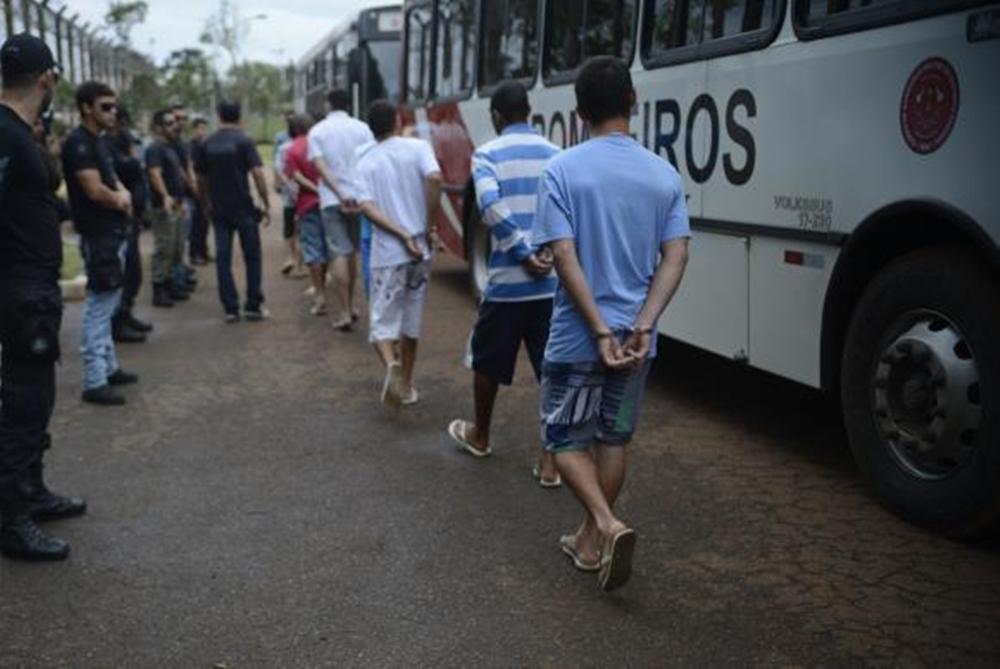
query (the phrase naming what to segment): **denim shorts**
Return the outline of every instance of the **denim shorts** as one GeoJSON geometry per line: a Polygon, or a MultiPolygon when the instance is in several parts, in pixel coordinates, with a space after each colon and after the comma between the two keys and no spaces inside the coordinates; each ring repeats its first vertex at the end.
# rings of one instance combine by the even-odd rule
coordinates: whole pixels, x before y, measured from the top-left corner
{"type": "Polygon", "coordinates": [[[303,255],[303,261],[307,265],[327,264],[330,260],[330,255],[327,246],[322,217],[318,208],[313,208],[304,214],[298,221],[299,231],[299,240],[303,255]]]}
{"type": "Polygon", "coordinates": [[[359,247],[359,225],[357,216],[343,214],[338,206],[323,207],[322,218],[329,253],[335,258],[352,255],[359,247]]]}
{"type": "Polygon", "coordinates": [[[586,449],[596,444],[611,446],[624,446],[630,441],[637,425],[642,396],[651,361],[647,359],[639,368],[624,370],[609,370],[600,362],[557,363],[546,360],[543,364],[541,398],[542,439],[546,451],[554,453],[586,449]]]}

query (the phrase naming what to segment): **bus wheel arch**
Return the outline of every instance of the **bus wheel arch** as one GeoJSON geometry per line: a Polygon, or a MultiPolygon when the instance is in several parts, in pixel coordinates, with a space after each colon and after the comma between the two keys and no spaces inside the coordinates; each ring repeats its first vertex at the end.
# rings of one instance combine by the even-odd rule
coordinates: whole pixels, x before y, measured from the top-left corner
{"type": "Polygon", "coordinates": [[[839,397],[841,357],[848,327],[855,308],[865,289],[878,273],[895,259],[918,249],[939,246],[953,246],[967,248],[981,262],[993,267],[994,272],[1000,273],[1000,250],[970,216],[945,203],[931,200],[906,200],[889,205],[875,212],[857,227],[840,253],[825,297],[821,343],[821,386],[832,397],[839,397]]]}
{"type": "Polygon", "coordinates": [[[839,265],[841,291],[846,277],[856,280],[856,297],[850,298],[840,341],[831,354],[837,373],[835,390],[856,462],[880,501],[910,521],[956,537],[992,536],[1000,531],[1000,352],[993,343],[1000,328],[1000,273],[993,243],[982,243],[962,225],[954,225],[925,209],[906,209],[905,234],[900,234],[901,219],[883,219],[852,240],[856,249],[870,250],[863,262],[846,247],[844,257],[855,262],[839,265]]]}

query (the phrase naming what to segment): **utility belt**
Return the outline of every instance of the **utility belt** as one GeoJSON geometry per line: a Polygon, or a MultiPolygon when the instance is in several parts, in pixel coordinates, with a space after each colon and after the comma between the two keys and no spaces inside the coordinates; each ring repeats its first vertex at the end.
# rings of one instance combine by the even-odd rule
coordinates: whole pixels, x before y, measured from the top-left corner
{"type": "Polygon", "coordinates": [[[116,233],[97,236],[81,236],[81,253],[83,257],[87,276],[87,289],[94,292],[110,292],[118,289],[124,284],[124,263],[122,257],[123,246],[126,240],[123,234],[116,233]]]}

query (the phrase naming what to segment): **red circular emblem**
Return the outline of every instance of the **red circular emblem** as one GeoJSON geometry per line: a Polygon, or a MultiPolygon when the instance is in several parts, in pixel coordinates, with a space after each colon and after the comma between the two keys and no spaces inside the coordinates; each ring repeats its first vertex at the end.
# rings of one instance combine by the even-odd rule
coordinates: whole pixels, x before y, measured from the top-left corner
{"type": "Polygon", "coordinates": [[[923,61],[910,76],[903,92],[900,117],[903,136],[908,146],[917,154],[929,154],[940,148],[947,140],[955,124],[959,108],[959,85],[957,76],[952,66],[944,59],[935,57],[923,61]]]}

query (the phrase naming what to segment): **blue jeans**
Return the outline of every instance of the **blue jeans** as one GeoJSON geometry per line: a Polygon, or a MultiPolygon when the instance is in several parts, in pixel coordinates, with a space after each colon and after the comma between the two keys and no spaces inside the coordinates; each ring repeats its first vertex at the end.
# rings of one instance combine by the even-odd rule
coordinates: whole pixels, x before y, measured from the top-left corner
{"type": "MultiPolygon", "coordinates": [[[[119,288],[108,291],[87,290],[82,320],[82,341],[80,350],[83,363],[83,390],[90,390],[106,385],[108,377],[119,369],[112,333],[112,318],[120,305],[123,289],[119,288]]],[[[127,242],[123,239],[117,251],[124,272],[127,242]]],[[[81,249],[85,257],[88,251],[86,242],[82,242],[81,249]]]]}
{"type": "Polygon", "coordinates": [[[216,217],[213,223],[216,247],[216,267],[220,300],[227,314],[239,314],[239,296],[232,273],[233,239],[234,232],[238,235],[246,269],[246,311],[258,311],[264,299],[261,289],[262,269],[262,254],[258,224],[249,215],[240,218],[216,217]]]}
{"type": "Polygon", "coordinates": [[[373,225],[367,217],[360,215],[360,239],[362,262],[362,274],[364,287],[366,298],[370,298],[371,286],[371,266],[370,268],[372,246],[373,230],[373,225]]]}

